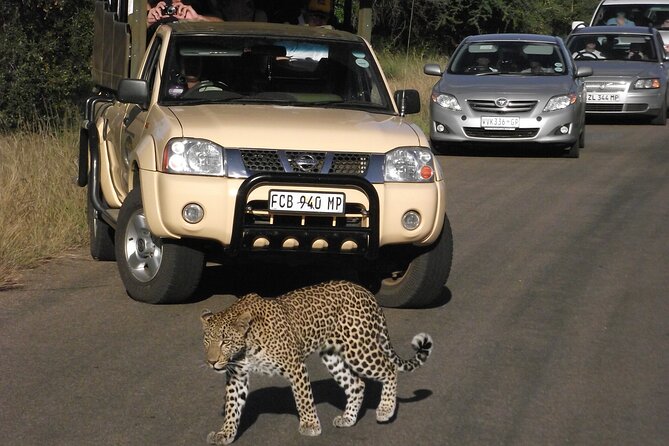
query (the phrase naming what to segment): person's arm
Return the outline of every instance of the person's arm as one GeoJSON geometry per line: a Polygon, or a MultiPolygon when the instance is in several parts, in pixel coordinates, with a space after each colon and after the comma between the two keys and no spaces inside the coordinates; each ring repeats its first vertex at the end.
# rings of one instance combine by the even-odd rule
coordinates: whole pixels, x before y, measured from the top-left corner
{"type": "Polygon", "coordinates": [[[155,6],[151,8],[147,2],[147,26],[150,26],[163,18],[162,10],[166,7],[166,3],[161,0],[155,6]]]}

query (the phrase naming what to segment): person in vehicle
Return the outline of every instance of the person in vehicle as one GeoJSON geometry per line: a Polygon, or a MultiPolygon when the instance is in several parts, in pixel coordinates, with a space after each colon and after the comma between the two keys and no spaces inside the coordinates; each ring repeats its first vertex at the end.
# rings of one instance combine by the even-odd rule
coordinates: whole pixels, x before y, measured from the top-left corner
{"type": "Polygon", "coordinates": [[[648,60],[648,58],[644,52],[644,45],[637,43],[631,43],[628,54],[626,59],[633,60],[648,60]]]}
{"type": "Polygon", "coordinates": [[[609,18],[611,19],[607,20],[606,25],[619,26],[635,26],[635,22],[634,22],[626,17],[626,13],[623,11],[617,13],[615,17],[609,18]]]}
{"type": "Polygon", "coordinates": [[[465,71],[465,73],[478,73],[493,72],[497,72],[498,70],[490,66],[491,60],[485,56],[481,56],[476,59],[476,65],[468,67],[465,71]]]}
{"type": "Polygon", "coordinates": [[[208,15],[199,14],[196,9],[197,5],[193,4],[189,1],[177,0],[168,1],[162,0],[150,0],[147,3],[147,27],[150,27],[157,23],[167,22],[181,20],[222,21],[219,17],[208,15]]]}
{"type": "Polygon", "coordinates": [[[521,71],[521,73],[528,74],[532,74],[537,75],[544,74],[552,72],[552,70],[546,69],[545,69],[539,61],[531,61],[530,64],[529,68],[527,68],[521,71]]]}
{"type": "Polygon", "coordinates": [[[583,50],[577,51],[572,54],[573,59],[607,59],[597,48],[597,39],[593,37],[586,39],[585,47],[583,50]]]}

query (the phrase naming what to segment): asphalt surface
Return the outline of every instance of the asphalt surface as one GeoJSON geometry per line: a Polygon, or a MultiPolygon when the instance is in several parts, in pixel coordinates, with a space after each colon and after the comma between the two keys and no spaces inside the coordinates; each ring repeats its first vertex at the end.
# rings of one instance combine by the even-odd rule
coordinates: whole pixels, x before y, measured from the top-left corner
{"type": "MultiPolygon", "coordinates": [[[[357,426],[336,430],[330,422],[344,406],[343,396],[316,357],[308,362],[323,430],[321,437],[300,437],[290,388],[281,378],[254,377],[237,445],[665,445],[669,443],[669,135],[667,126],[589,124],[586,145],[579,159],[548,157],[538,152],[503,150],[441,156],[449,188],[448,210],[455,239],[455,257],[446,300],[438,307],[422,310],[386,310],[391,337],[401,355],[410,355],[410,338],[419,331],[430,332],[436,341],[433,356],[421,370],[400,376],[398,414],[391,424],[377,424],[374,415],[380,388],[370,383],[357,426]]],[[[220,310],[232,302],[224,270],[210,267],[198,302],[176,306],[153,306],[134,302],[125,295],[114,264],[94,262],[83,250],[26,273],[24,288],[0,293],[0,444],[14,445],[204,445],[207,433],[222,425],[223,379],[204,366],[199,317],[203,308],[220,310]]],[[[275,276],[263,274],[257,278],[258,287],[266,286],[275,276]]]]}

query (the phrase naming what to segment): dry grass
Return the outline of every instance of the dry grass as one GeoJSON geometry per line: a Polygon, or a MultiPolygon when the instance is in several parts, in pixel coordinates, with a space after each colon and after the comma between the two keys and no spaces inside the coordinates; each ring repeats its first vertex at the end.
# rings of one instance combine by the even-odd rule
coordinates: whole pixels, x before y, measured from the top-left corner
{"type": "Polygon", "coordinates": [[[0,135],[0,290],[20,284],[20,270],[35,266],[41,261],[61,254],[65,251],[88,242],[85,217],[85,190],[75,184],[78,133],[73,130],[65,131],[53,131],[42,129],[37,131],[21,131],[6,135],[0,135]]]}
{"type": "Polygon", "coordinates": [[[378,56],[391,88],[391,91],[402,89],[415,89],[419,91],[421,99],[421,113],[409,116],[410,120],[420,126],[423,131],[427,134],[429,133],[429,100],[433,85],[438,81],[437,77],[427,75],[423,73],[423,67],[425,63],[439,63],[443,69],[447,60],[442,56],[434,54],[410,51],[408,55],[405,53],[396,53],[380,52],[378,56]]]}

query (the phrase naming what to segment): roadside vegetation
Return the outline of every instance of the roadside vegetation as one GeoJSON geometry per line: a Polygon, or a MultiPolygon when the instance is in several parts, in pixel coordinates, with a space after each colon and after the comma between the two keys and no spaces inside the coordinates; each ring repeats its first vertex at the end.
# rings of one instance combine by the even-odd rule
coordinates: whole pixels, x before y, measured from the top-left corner
{"type": "Polygon", "coordinates": [[[58,256],[87,242],[87,231],[85,225],[85,191],[75,185],[76,165],[76,152],[78,131],[40,128],[29,130],[24,129],[0,136],[0,290],[20,284],[20,271],[34,266],[47,259],[58,256]]]}

